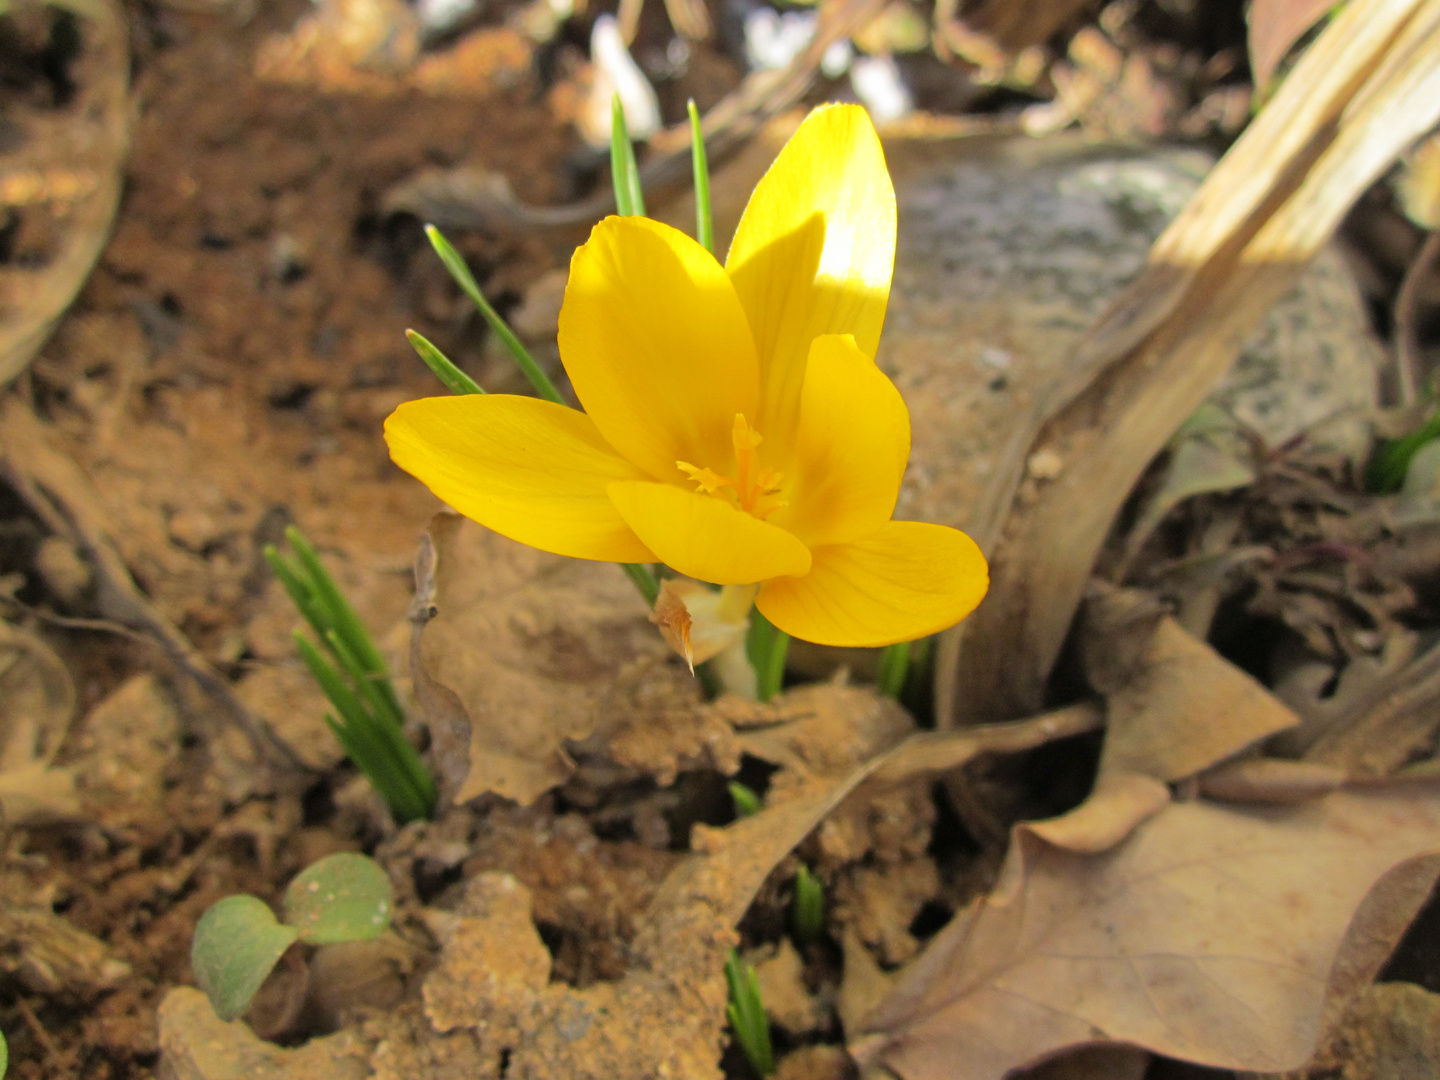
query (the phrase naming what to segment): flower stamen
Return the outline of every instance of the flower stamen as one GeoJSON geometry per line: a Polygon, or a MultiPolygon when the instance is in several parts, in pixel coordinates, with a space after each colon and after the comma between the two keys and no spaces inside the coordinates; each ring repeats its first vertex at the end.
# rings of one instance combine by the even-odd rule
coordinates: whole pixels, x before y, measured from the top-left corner
{"type": "Polygon", "coordinates": [[[743,414],[736,414],[732,434],[736,465],[736,479],[720,475],[708,467],[698,467],[685,461],[677,461],[676,465],[704,494],[719,495],[723,489],[730,489],[740,509],[762,520],[779,508],[787,505],[787,501],[773,497],[783,481],[783,473],[759,466],[756,450],[764,438],[750,426],[743,414]]]}

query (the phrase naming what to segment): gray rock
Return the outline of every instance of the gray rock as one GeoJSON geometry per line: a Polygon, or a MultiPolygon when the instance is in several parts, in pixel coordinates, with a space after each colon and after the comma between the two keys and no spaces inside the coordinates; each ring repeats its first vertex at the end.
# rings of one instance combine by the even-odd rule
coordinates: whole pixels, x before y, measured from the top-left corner
{"type": "MultiPolygon", "coordinates": [[[[887,145],[899,200],[899,241],[895,279],[878,362],[895,379],[911,408],[915,445],[896,517],[966,526],[1013,433],[1026,424],[1047,386],[1059,377],[1075,344],[1116,293],[1140,271],[1152,243],[1198,185],[1210,162],[1195,151],[1090,148],[1066,139],[887,145]]],[[[1375,405],[1380,348],[1371,333],[1360,295],[1340,254],[1326,250],[1273,312],[1212,398],[1274,446],[1304,432],[1328,445],[1354,450],[1364,444],[1363,412],[1375,405]]]]}

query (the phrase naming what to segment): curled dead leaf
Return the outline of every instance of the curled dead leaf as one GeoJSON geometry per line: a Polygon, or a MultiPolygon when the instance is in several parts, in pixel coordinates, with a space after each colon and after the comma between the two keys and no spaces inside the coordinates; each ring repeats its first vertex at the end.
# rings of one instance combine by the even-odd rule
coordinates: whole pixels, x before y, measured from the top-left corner
{"type": "MultiPolygon", "coordinates": [[[[1160,622],[1143,654],[1143,662],[1127,684],[1107,695],[1107,730],[1100,771],[1137,773],[1171,782],[1194,774],[1276,732],[1295,725],[1299,719],[1258,682],[1168,618],[1160,622]]],[[[1104,652],[1104,642],[1094,651],[1104,652]]]]}
{"type": "Polygon", "coordinates": [[[1246,758],[1221,764],[1200,774],[1198,778],[1200,793],[1208,798],[1228,802],[1295,803],[1317,798],[1340,788],[1346,779],[1344,771],[1334,766],[1311,762],[1298,762],[1275,758],[1246,758]]]}
{"type": "MultiPolygon", "coordinates": [[[[464,742],[469,764],[463,781],[455,784],[454,798],[461,802],[490,791],[527,805],[574,771],[565,743],[595,735],[606,736],[651,711],[682,710],[698,700],[693,678],[671,663],[641,601],[617,566],[544,554],[447,512],[432,521],[433,575],[425,574],[423,615],[435,611],[420,627],[411,651],[417,698],[452,759],[464,742]]],[[[459,771],[452,761],[441,765],[453,778],[459,771]]]]}
{"type": "Polygon", "coordinates": [[[1375,974],[1440,870],[1440,787],[1434,785],[1338,793],[1298,806],[1239,809],[1200,802],[1170,804],[1114,849],[1100,856],[1080,855],[1047,845],[1027,826],[1019,826],[1000,883],[947,926],[852,1038],[851,1050],[864,1063],[884,1064],[906,1080],[992,1080],[1068,1046],[1101,1041],[1127,1042],[1163,1054],[1219,1068],[1274,1070],[1296,1068],[1308,1059],[1346,998],[1375,974]]]}
{"type": "Polygon", "coordinates": [[[1054,846],[1078,853],[1098,853],[1108,850],[1126,838],[1140,824],[1162,810],[1170,802],[1170,791],[1164,783],[1142,774],[1113,772],[1100,775],[1091,793],[1081,805],[1059,817],[1027,824],[1029,831],[1054,846]]]}

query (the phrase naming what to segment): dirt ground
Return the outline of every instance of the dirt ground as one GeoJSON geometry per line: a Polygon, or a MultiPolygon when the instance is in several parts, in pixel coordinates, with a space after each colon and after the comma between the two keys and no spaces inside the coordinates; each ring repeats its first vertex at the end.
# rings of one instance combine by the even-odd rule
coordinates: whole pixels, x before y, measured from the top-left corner
{"type": "MultiPolygon", "coordinates": [[[[193,12],[150,4],[131,8],[137,119],[115,233],[78,303],[29,376],[31,392],[92,476],[136,577],[161,610],[243,688],[256,669],[280,668],[281,687],[249,690],[311,730],[325,762],[320,700],[293,665],[293,611],[262,565],[260,551],[294,521],[339,562],[352,599],[373,627],[397,626],[410,599],[409,563],[435,499],[390,465],[378,432],[393,405],[436,389],[402,337],[411,325],[460,357],[478,363],[481,334],[413,221],[384,220],[377,207],[381,193],[423,163],[485,162],[539,201],[555,200],[574,139],[524,77],[502,90],[489,72],[472,70],[453,92],[328,93],[256,80],[254,56],[264,39],[290,29],[308,5],[267,3],[253,11],[193,12]]],[[[239,890],[273,898],[277,885],[326,847],[353,846],[354,838],[331,834],[296,802],[250,804],[250,825],[217,845],[207,839],[234,812],[223,793],[196,779],[195,748],[175,745],[160,755],[165,788],[150,805],[112,805],[87,833],[24,841],[16,895],[47,895],[74,925],[105,940],[134,975],[97,1001],[11,999],[2,1024],[11,1041],[12,1076],[147,1076],[157,1063],[155,1007],[164,988],[189,979],[188,941],[196,918],[216,898],[239,890]],[[204,844],[202,865],[177,879],[173,868],[204,844]]],[[[147,647],[109,633],[49,627],[46,634],[78,673],[82,713],[156,659],[147,647]]],[[[552,264],[544,245],[470,237],[462,245],[502,305],[552,264]]],[[[19,525],[11,543],[33,545],[37,530],[19,525]]],[[[42,599],[32,585],[20,598],[42,599]]]]}
{"type": "MultiPolygon", "coordinates": [[[[383,826],[320,720],[325,706],[293,653],[294,611],[260,556],[293,522],[315,542],[365,620],[397,658],[407,648],[412,559],[437,500],[388,462],[380,423],[398,403],[438,391],[402,336],[414,327],[493,389],[509,388],[517,377],[488,353],[483,325],[430,251],[416,218],[384,212],[384,193],[422,168],[472,164],[500,173],[532,206],[569,202],[594,190],[597,162],[574,133],[574,40],[536,46],[505,25],[506,11],[486,11],[476,43],[407,80],[287,65],[280,39],[314,8],[303,0],[256,0],[220,6],[205,0],[137,0],[127,6],[134,99],[131,142],[113,234],[75,304],[17,387],[92,481],[96,506],[142,591],[311,771],[305,786],[267,791],[243,742],[151,643],[96,616],[95,581],[13,490],[0,490],[0,572],[22,575],[9,590],[14,609],[66,662],[78,693],[75,724],[55,764],[76,771],[83,823],[5,831],[0,892],[44,904],[107,949],[91,971],[45,980],[13,956],[0,997],[0,1027],[9,1039],[12,1077],[133,1080],[154,1075],[159,1059],[155,1010],[167,989],[192,982],[188,949],[197,918],[219,897],[244,891],[272,902],[297,870],[333,850],[374,850],[383,826]]],[[[718,773],[683,770],[674,793],[640,808],[572,786],[525,809],[488,799],[389,857],[411,861],[411,903],[454,899],[459,883],[491,869],[513,873],[533,895],[535,924],[552,957],[552,980],[583,988],[622,976],[647,903],[680,857],[674,834],[732,817],[718,773]]],[[[835,904],[887,968],[899,965],[994,873],[939,794],[919,787],[874,814],[889,823],[892,855],[848,872],[844,845],[809,852],[829,869],[835,904]]],[[[508,313],[545,273],[564,265],[571,237],[541,232],[455,232],[454,237],[489,295],[508,313]]],[[[68,46],[40,32],[0,46],[0,87],[29,94],[9,101],[12,116],[60,108],[68,46]]],[[[1051,778],[1003,781],[1049,792],[1049,813],[1078,801],[1097,746],[1080,735],[1066,760],[1042,756],[1026,766],[1051,778]]],[[[738,82],[739,65],[717,50],[663,90],[670,115],[688,93],[713,101],[738,82]]],[[[754,939],[777,936],[785,918],[782,865],[741,928],[754,939]]],[[[810,1046],[817,1077],[843,1074],[819,1047],[839,1037],[832,1010],[781,1047],[810,1046]]],[[[48,238],[24,215],[0,226],[0,254],[13,263],[48,238]]],[[[811,986],[835,973],[839,947],[806,955],[811,986]]],[[[725,1065],[737,1077],[747,1068],[732,1049],[725,1065]]],[[[1379,289],[1395,275],[1380,257],[1379,289]]]]}

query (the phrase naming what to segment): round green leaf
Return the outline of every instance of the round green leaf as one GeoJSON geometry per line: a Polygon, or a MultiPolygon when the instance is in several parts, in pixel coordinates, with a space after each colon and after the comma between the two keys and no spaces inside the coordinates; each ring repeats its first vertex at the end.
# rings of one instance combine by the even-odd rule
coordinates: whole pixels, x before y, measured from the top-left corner
{"type": "Polygon", "coordinates": [[[220,899],[204,913],[196,927],[191,954],[192,968],[200,989],[208,996],[217,1015],[224,1021],[233,1020],[245,1012],[254,996],[284,952],[299,936],[294,928],[280,924],[269,907],[255,896],[237,895],[220,899]]]}
{"type": "Polygon", "coordinates": [[[393,890],[388,876],[380,866],[366,856],[350,853],[338,853],[321,859],[297,875],[286,891],[284,903],[285,921],[297,930],[302,941],[316,945],[370,939],[378,936],[388,927],[393,909],[393,890]]]}

